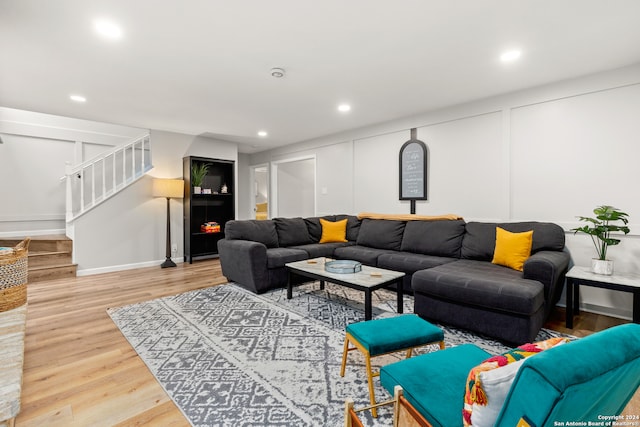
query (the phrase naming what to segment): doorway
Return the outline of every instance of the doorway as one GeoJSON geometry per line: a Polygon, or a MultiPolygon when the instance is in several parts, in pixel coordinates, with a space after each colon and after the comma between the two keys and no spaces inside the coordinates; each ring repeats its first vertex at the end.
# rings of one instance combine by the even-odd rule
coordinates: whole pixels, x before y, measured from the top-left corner
{"type": "Polygon", "coordinates": [[[269,218],[269,174],[268,165],[264,164],[264,165],[251,166],[251,180],[253,188],[250,205],[253,206],[254,218],[258,220],[264,220],[269,218]]]}
{"type": "Polygon", "coordinates": [[[275,216],[284,217],[310,217],[316,215],[316,158],[314,156],[301,158],[285,160],[272,163],[272,195],[271,199],[272,207],[271,213],[275,216]]]}

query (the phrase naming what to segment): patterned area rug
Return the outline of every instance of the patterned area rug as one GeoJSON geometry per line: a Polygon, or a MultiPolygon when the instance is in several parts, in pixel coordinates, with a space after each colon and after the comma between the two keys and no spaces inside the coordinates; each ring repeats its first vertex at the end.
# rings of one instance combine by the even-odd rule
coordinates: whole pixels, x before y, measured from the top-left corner
{"type": "MultiPolygon", "coordinates": [[[[286,300],[286,290],[280,289],[259,296],[232,284],[228,284],[108,310],[112,319],[193,426],[343,426],[344,400],[350,396],[358,406],[368,405],[368,393],[364,368],[364,360],[358,352],[350,352],[345,378],[339,376],[345,325],[363,320],[362,294],[329,283],[322,292],[315,283],[297,287],[291,300],[286,300]]],[[[444,328],[447,347],[471,341],[494,355],[508,349],[495,341],[453,328],[444,328]]],[[[395,294],[385,290],[375,292],[374,317],[395,316],[395,294]]],[[[376,420],[368,412],[361,413],[366,426],[391,426],[392,408],[380,409],[376,420]]],[[[376,394],[378,401],[389,398],[389,394],[377,383],[376,394]]],[[[385,356],[373,360],[378,365],[392,362],[400,356],[385,356]]],[[[405,297],[405,312],[412,312],[413,298],[405,297]]],[[[543,330],[537,338],[544,339],[557,334],[543,330]]],[[[438,350],[436,346],[421,348],[418,353],[438,350]]]]}

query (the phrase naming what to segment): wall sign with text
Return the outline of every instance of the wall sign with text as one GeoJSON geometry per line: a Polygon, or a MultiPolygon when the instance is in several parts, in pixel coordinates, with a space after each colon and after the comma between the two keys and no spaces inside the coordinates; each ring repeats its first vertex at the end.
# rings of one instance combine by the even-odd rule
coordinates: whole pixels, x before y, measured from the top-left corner
{"type": "Polygon", "coordinates": [[[412,134],[412,139],[403,144],[400,150],[399,159],[399,200],[427,200],[427,148],[424,142],[415,139],[412,134]]]}

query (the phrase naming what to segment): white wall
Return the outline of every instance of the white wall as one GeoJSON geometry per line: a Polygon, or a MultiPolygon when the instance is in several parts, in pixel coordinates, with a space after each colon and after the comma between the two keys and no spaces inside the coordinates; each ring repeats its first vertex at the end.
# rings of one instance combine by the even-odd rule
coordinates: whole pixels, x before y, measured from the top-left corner
{"type": "MultiPolygon", "coordinates": [[[[354,166],[353,141],[342,141],[340,142],[331,142],[313,147],[307,148],[300,145],[294,145],[277,150],[259,153],[251,155],[249,165],[272,164],[282,160],[287,160],[295,158],[316,157],[316,215],[322,215],[335,214],[336,212],[347,213],[354,213],[354,194],[353,185],[354,177],[353,170],[354,166]]],[[[249,188],[244,188],[239,191],[254,191],[249,188]]],[[[249,169],[238,172],[249,174],[249,169]]],[[[273,190],[269,196],[273,197],[273,190]]]]}
{"type": "MultiPolygon", "coordinates": [[[[75,165],[89,159],[106,149],[145,134],[147,130],[5,108],[0,107],[0,132],[3,142],[0,146],[0,209],[0,236],[48,234],[65,234],[65,185],[60,179],[65,173],[65,161],[75,165]]],[[[149,174],[100,206],[80,217],[74,225],[74,260],[78,265],[78,274],[83,275],[149,265],[159,265],[165,257],[166,200],[151,197],[152,178],[182,178],[182,157],[199,156],[238,161],[236,144],[203,137],[151,130],[151,145],[154,168],[149,174]]],[[[179,247],[174,255],[177,262],[183,258],[183,205],[181,200],[171,200],[171,241],[179,247]]]]}
{"type": "MultiPolygon", "coordinates": [[[[427,189],[428,201],[416,203],[416,214],[431,214],[472,212],[475,218],[493,219],[503,217],[503,203],[483,203],[487,200],[499,201],[505,190],[501,167],[505,162],[502,151],[500,113],[492,113],[479,116],[468,117],[418,128],[417,137],[428,144],[428,175],[427,189]]],[[[410,213],[410,201],[399,201],[399,151],[402,145],[410,139],[410,131],[402,130],[397,132],[354,140],[354,196],[356,212],[410,213]]]]}
{"type": "Polygon", "coordinates": [[[65,226],[65,183],[59,179],[65,175],[65,162],[75,165],[94,157],[106,149],[145,134],[147,130],[0,107],[0,135],[3,142],[0,146],[0,210],[0,236],[48,234],[64,234],[65,226]]]}
{"type": "MultiPolygon", "coordinates": [[[[159,265],[165,259],[166,213],[166,199],[151,197],[151,184],[153,178],[183,178],[182,159],[187,156],[196,156],[238,161],[237,146],[233,143],[204,137],[152,130],[150,138],[154,168],[147,176],[101,206],[79,218],[75,226],[74,245],[77,249],[75,255],[79,275],[91,274],[143,266],[159,265]]],[[[177,245],[178,250],[172,256],[176,262],[182,262],[184,254],[183,227],[183,202],[173,198],[170,203],[171,213],[171,243],[177,245]]],[[[237,209],[238,191],[234,194],[237,209]]],[[[234,188],[238,188],[237,173],[234,188]]]]}
{"type": "Polygon", "coordinates": [[[277,184],[277,191],[273,193],[277,196],[276,216],[281,217],[309,217],[315,215],[315,159],[303,159],[284,163],[278,163],[276,176],[277,184]]]}
{"type": "MultiPolygon", "coordinates": [[[[610,249],[610,257],[616,261],[616,271],[640,272],[640,198],[634,196],[635,186],[640,180],[640,170],[636,165],[639,156],[640,114],[640,63],[634,66],[457,106],[251,155],[251,164],[268,163],[306,155],[317,155],[317,186],[318,214],[368,212],[409,213],[409,202],[398,201],[398,150],[410,137],[410,128],[417,128],[418,137],[428,145],[428,201],[417,201],[417,214],[457,213],[467,220],[496,221],[538,220],[559,223],[567,232],[567,247],[575,264],[588,266],[594,254],[589,238],[568,231],[581,224],[575,218],[580,215],[588,216],[596,205],[611,204],[630,213],[632,235],[623,237],[623,243],[610,249]],[[320,194],[324,185],[329,194],[320,194]]],[[[631,299],[624,293],[582,288],[581,303],[585,309],[631,318],[631,299]]]]}

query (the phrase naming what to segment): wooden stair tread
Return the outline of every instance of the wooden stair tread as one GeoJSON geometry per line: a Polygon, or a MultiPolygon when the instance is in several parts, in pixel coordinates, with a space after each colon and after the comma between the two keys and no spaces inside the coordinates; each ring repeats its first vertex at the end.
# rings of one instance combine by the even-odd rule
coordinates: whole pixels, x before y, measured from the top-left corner
{"type": "Polygon", "coordinates": [[[29,272],[34,271],[49,270],[66,268],[73,267],[77,267],[77,264],[70,263],[67,263],[63,264],[59,264],[47,266],[41,266],[31,267],[29,268],[29,272]]]}
{"type": "Polygon", "coordinates": [[[54,255],[67,254],[71,254],[71,252],[69,251],[34,251],[30,250],[28,254],[30,256],[35,256],[33,257],[40,256],[54,255]]]}
{"type": "MultiPolygon", "coordinates": [[[[72,257],[73,241],[65,235],[40,235],[36,236],[29,236],[31,240],[29,247],[28,282],[35,282],[63,278],[76,277],[77,269],[77,264],[72,263],[72,257]]],[[[26,238],[22,236],[15,236],[11,237],[0,238],[0,246],[12,247],[26,238]]]]}
{"type": "Polygon", "coordinates": [[[30,260],[38,258],[52,258],[71,257],[72,253],[69,251],[29,251],[28,256],[30,260]]]}

